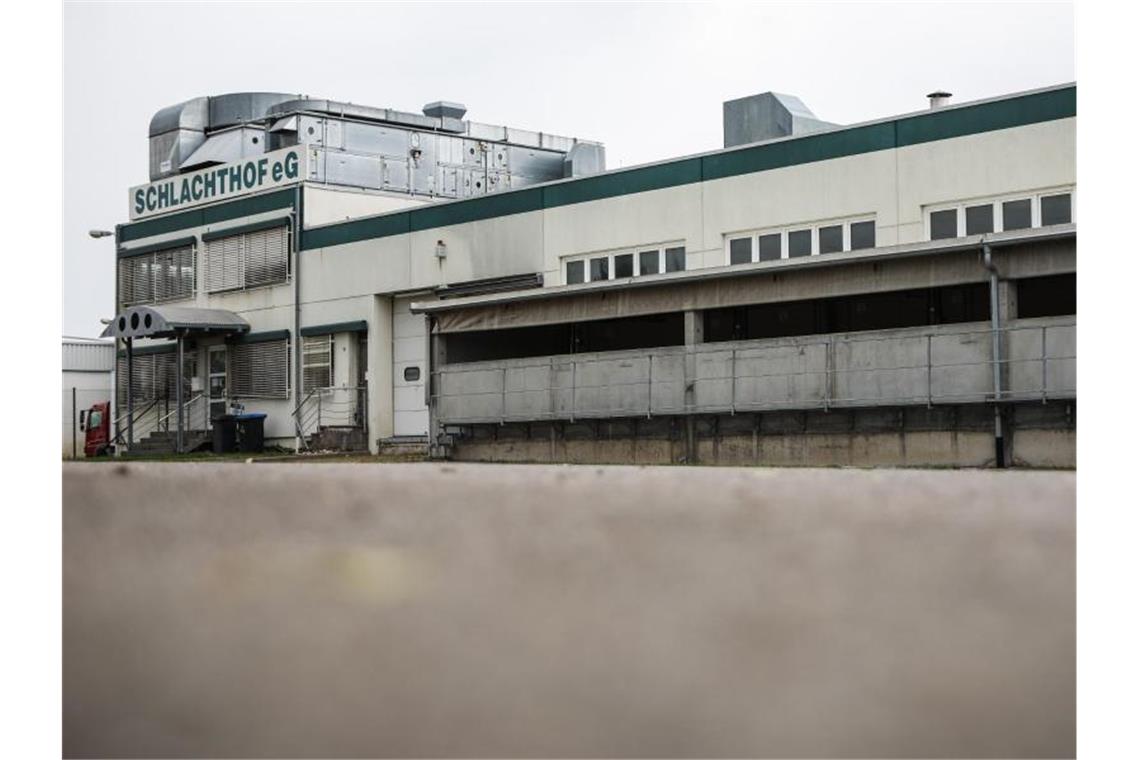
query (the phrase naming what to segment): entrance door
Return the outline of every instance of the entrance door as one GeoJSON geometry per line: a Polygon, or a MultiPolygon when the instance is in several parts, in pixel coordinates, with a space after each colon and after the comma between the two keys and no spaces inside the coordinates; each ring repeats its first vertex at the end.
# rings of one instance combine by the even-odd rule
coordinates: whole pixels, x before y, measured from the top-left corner
{"type": "Polygon", "coordinates": [[[209,421],[226,413],[227,397],[227,349],[225,345],[208,347],[208,369],[209,421]]]}
{"type": "Polygon", "coordinates": [[[415,300],[424,300],[420,297],[396,298],[393,302],[393,375],[394,435],[399,436],[426,436],[428,432],[429,417],[425,397],[427,338],[425,315],[411,314],[409,306],[415,300]]]}

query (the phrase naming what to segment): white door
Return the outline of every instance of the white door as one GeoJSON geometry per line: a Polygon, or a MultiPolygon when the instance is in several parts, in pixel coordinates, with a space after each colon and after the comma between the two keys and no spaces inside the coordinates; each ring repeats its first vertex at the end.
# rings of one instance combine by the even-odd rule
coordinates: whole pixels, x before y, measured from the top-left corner
{"type": "Polygon", "coordinates": [[[208,347],[208,395],[209,401],[207,427],[212,427],[210,420],[223,415],[227,412],[227,347],[222,344],[208,347]]]}
{"type": "Polygon", "coordinates": [[[420,297],[396,298],[393,302],[393,353],[394,435],[399,436],[424,436],[428,434],[428,410],[425,400],[425,388],[427,368],[426,316],[412,314],[409,307],[413,301],[424,300],[427,296],[420,297]]]}

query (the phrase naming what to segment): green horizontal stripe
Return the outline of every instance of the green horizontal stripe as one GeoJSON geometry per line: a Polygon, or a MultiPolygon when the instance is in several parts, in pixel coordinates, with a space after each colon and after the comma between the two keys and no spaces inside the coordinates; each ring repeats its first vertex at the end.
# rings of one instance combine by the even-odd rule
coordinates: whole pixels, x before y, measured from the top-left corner
{"type": "Polygon", "coordinates": [[[1026,95],[1019,97],[955,109],[937,109],[925,114],[904,118],[894,122],[897,126],[897,146],[901,147],[1037,123],[1072,117],[1076,116],[1076,87],[1068,87],[1063,89],[1026,95]]]}
{"type": "Polygon", "coordinates": [[[843,157],[896,148],[894,123],[884,123],[806,136],[796,139],[754,146],[711,155],[703,158],[703,179],[712,180],[843,157]]]}
{"type": "MultiPolygon", "coordinates": [[[[167,344],[161,345],[155,345],[133,348],[132,353],[135,357],[148,355],[170,353],[176,351],[177,345],[176,341],[171,341],[167,344]]],[[[125,348],[117,351],[118,358],[126,358],[126,353],[125,348]]]]}
{"type": "Polygon", "coordinates": [[[126,249],[120,248],[117,255],[119,259],[143,255],[159,251],[167,250],[191,246],[196,243],[196,238],[191,236],[175,239],[153,244],[126,249]]]}
{"type": "Polygon", "coordinates": [[[504,216],[543,209],[542,188],[533,188],[505,193],[498,193],[440,205],[429,205],[409,211],[411,231],[419,231],[494,217],[504,216]]]}
{"type": "Polygon", "coordinates": [[[202,234],[202,240],[205,242],[243,234],[253,232],[289,225],[292,220],[288,217],[281,217],[208,232],[202,234]]]}
{"type": "Polygon", "coordinates": [[[616,171],[548,185],[505,192],[456,202],[449,202],[376,217],[348,221],[304,231],[301,248],[305,251],[530,211],[539,210],[844,157],[1076,116],[1076,86],[1072,86],[959,108],[938,109],[924,114],[759,145],[725,150],[701,157],[685,158],[644,167],[616,171]]]}
{"type": "Polygon", "coordinates": [[[336,323],[303,327],[300,330],[300,334],[307,337],[340,333],[353,332],[366,332],[368,328],[367,321],[363,320],[336,323]]]}
{"type": "Polygon", "coordinates": [[[265,193],[227,202],[206,206],[188,211],[138,222],[119,225],[118,229],[120,242],[127,242],[191,228],[200,227],[284,208],[293,208],[295,188],[265,193]]]}
{"type": "Polygon", "coordinates": [[[586,177],[572,181],[552,185],[543,188],[544,208],[550,208],[699,182],[702,178],[702,158],[690,158],[650,166],[586,177]]]}
{"type": "Polygon", "coordinates": [[[327,247],[364,240],[410,233],[409,212],[401,212],[382,216],[359,219],[339,224],[303,230],[301,244],[303,250],[327,247]]]}
{"type": "Polygon", "coordinates": [[[228,340],[229,343],[240,343],[244,344],[265,342],[279,340],[284,340],[290,338],[290,332],[287,328],[281,330],[260,332],[241,335],[228,340]]]}

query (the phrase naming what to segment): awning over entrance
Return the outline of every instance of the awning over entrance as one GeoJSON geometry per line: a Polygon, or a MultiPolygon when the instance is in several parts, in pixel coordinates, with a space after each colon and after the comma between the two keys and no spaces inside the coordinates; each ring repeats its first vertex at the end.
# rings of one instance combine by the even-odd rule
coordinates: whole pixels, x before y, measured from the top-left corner
{"type": "Polygon", "coordinates": [[[128,308],[119,313],[100,336],[126,339],[145,338],[171,338],[183,335],[210,333],[224,334],[249,332],[250,324],[236,313],[226,310],[175,306],[138,306],[128,308]]]}

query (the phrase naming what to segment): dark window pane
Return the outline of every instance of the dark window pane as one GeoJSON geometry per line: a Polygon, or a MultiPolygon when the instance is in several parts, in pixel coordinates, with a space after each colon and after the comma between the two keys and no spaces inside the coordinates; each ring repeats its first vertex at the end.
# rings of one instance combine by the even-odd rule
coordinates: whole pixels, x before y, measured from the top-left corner
{"type": "Polygon", "coordinates": [[[739,238],[730,240],[730,264],[734,264],[750,263],[752,260],[752,238],[739,238]]]}
{"type": "Polygon", "coordinates": [[[1076,274],[1065,274],[1015,280],[1017,287],[1017,299],[1016,303],[1017,317],[1023,318],[1070,315],[1075,315],[1077,306],[1076,274]]]}
{"type": "Polygon", "coordinates": [[[655,274],[660,272],[659,256],[659,252],[655,250],[652,251],[639,252],[640,275],[655,274]]]}
{"type": "Polygon", "coordinates": [[[1045,196],[1041,198],[1041,225],[1065,224],[1071,222],[1071,197],[1068,193],[1063,195],[1045,196]]]}
{"type": "Polygon", "coordinates": [[[759,236],[759,260],[764,261],[777,260],[781,258],[782,254],[781,234],[771,234],[759,236]]]}
{"type": "Polygon", "coordinates": [[[685,247],[665,248],[665,260],[666,272],[681,271],[685,270],[685,247]]]}
{"type": "Polygon", "coordinates": [[[850,227],[851,243],[851,250],[857,250],[871,248],[875,247],[875,221],[867,221],[865,222],[852,223],[850,227]]]}
{"type": "Polygon", "coordinates": [[[566,284],[574,284],[584,282],[584,276],[585,266],[583,261],[572,261],[566,263],[566,284]]]}
{"type": "Polygon", "coordinates": [[[843,248],[843,233],[842,226],[837,225],[835,226],[821,227],[819,230],[819,241],[820,253],[842,252],[843,248]]]}
{"type": "Polygon", "coordinates": [[[590,280],[593,281],[605,280],[609,279],[609,263],[607,257],[594,258],[590,260],[590,280]]]}
{"type": "Polygon", "coordinates": [[[634,273],[633,264],[633,254],[624,254],[615,256],[614,261],[614,274],[615,278],[619,278],[632,277],[634,273]]]}
{"type": "Polygon", "coordinates": [[[970,235],[988,233],[993,232],[994,228],[993,223],[993,204],[979,205],[965,208],[966,220],[966,234],[970,235]]]}
{"type": "Polygon", "coordinates": [[[789,247],[789,257],[797,257],[810,255],[812,246],[811,241],[811,230],[801,230],[788,233],[789,247]]]}
{"type": "Polygon", "coordinates": [[[1003,230],[1007,231],[1011,230],[1024,229],[1031,227],[1031,202],[1029,199],[1006,202],[1002,204],[1003,212],[1003,230]]]}
{"type": "Polygon", "coordinates": [[[957,227],[957,209],[933,212],[930,214],[931,240],[950,238],[954,238],[958,236],[957,227]]]}

